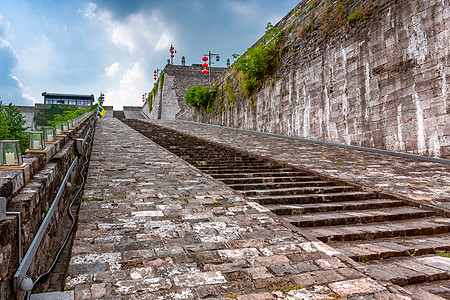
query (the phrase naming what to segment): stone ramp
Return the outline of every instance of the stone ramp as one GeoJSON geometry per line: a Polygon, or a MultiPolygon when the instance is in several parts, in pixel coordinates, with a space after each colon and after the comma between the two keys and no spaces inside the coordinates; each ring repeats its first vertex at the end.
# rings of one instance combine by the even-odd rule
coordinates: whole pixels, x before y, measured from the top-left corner
{"type": "Polygon", "coordinates": [[[384,154],[371,153],[321,144],[315,144],[303,141],[265,135],[257,133],[240,131],[224,127],[174,120],[154,120],[150,122],[158,125],[242,151],[296,167],[303,168],[322,176],[326,176],[362,186],[369,187],[378,192],[397,195],[423,205],[428,205],[450,214],[450,165],[397,157],[384,154]]]}
{"type": "Polygon", "coordinates": [[[75,299],[158,299],[332,299],[360,297],[368,299],[419,299],[397,286],[370,278],[366,275],[367,269],[322,242],[303,234],[257,203],[245,201],[239,194],[175,156],[116,119],[102,119],[98,122],[87,182],[84,195],[66,283],[66,289],[73,289],[75,299]]]}

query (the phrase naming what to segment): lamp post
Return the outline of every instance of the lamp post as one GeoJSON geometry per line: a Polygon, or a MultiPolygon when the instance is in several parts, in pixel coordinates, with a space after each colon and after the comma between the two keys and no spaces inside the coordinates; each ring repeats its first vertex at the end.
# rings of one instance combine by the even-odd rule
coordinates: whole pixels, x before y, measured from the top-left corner
{"type": "Polygon", "coordinates": [[[176,53],[176,51],[173,46],[172,43],[170,47],[171,58],[171,62],[172,66],[173,64],[174,53],[176,53]]]}
{"type": "Polygon", "coordinates": [[[146,93],[142,94],[142,101],[145,102],[145,100],[150,93],[144,92],[146,93]]]}
{"type": "Polygon", "coordinates": [[[208,78],[209,85],[211,86],[211,66],[213,63],[211,59],[212,56],[216,56],[215,61],[220,61],[220,57],[219,54],[215,54],[210,52],[212,51],[208,51],[208,54],[204,54],[204,56],[202,59],[204,62],[202,66],[205,68],[208,68],[209,70],[204,69],[202,72],[205,74],[208,74],[209,77],[208,78]],[[209,67],[207,63],[205,62],[209,60],[209,67]],[[206,71],[206,72],[203,71],[207,70],[206,71]]]}
{"type": "Polygon", "coordinates": [[[156,81],[162,71],[161,69],[157,68],[154,72],[154,80],[156,81]]]}

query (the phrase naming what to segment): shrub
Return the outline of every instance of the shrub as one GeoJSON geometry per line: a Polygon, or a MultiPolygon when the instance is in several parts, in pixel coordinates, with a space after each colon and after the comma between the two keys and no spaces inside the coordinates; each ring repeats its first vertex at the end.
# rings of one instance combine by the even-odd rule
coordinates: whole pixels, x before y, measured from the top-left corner
{"type": "Polygon", "coordinates": [[[199,107],[206,109],[210,106],[213,100],[213,96],[212,98],[209,92],[210,88],[211,87],[204,87],[201,85],[191,87],[186,93],[185,96],[185,102],[189,104],[194,107],[199,107]]]}

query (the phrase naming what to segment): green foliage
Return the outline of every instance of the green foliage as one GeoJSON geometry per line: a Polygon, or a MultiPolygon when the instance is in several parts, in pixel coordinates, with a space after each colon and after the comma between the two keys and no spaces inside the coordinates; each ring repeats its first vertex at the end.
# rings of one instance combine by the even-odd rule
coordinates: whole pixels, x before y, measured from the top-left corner
{"type": "Polygon", "coordinates": [[[29,135],[24,131],[29,128],[24,126],[26,122],[19,109],[10,104],[7,106],[0,106],[0,140],[20,140],[21,148],[23,152],[28,148],[29,140],[29,135]]]}
{"type": "Polygon", "coordinates": [[[354,27],[360,27],[364,26],[366,20],[373,14],[375,7],[373,0],[370,0],[357,4],[349,0],[342,0],[334,1],[328,0],[326,1],[322,1],[323,5],[316,5],[316,8],[311,5],[306,13],[310,14],[306,22],[303,26],[304,30],[300,32],[299,36],[317,30],[320,35],[320,37],[325,38],[333,31],[354,27]]]}
{"type": "Polygon", "coordinates": [[[147,102],[149,111],[149,115],[152,111],[153,100],[156,96],[156,94],[158,90],[158,86],[161,93],[163,89],[164,79],[164,73],[161,73],[158,79],[158,80],[153,87],[147,98],[147,102]]]}
{"type": "Polygon", "coordinates": [[[73,111],[77,110],[77,109],[76,105],[60,104],[52,104],[48,106],[41,108],[35,110],[34,122],[37,127],[49,126],[51,125],[51,121],[54,120],[55,116],[63,114],[67,111],[73,111]]]}
{"type": "Polygon", "coordinates": [[[185,102],[189,104],[194,107],[202,108],[207,109],[209,108],[213,100],[213,98],[209,92],[210,88],[211,87],[204,87],[201,85],[191,87],[186,93],[185,96],[185,102]]]}
{"type": "Polygon", "coordinates": [[[65,111],[61,114],[54,115],[52,121],[49,120],[48,123],[51,124],[59,123],[73,119],[83,114],[93,110],[96,110],[98,106],[97,104],[93,105],[92,105],[88,108],[76,110],[67,110],[65,111]]]}
{"type": "Polygon", "coordinates": [[[241,72],[240,81],[240,87],[245,96],[249,96],[250,97],[261,88],[264,79],[272,75],[274,71],[279,65],[280,55],[286,52],[287,48],[280,51],[280,45],[283,40],[283,35],[281,29],[277,27],[275,27],[269,22],[267,25],[265,34],[256,47],[248,49],[245,55],[239,57],[234,64],[233,68],[237,71],[241,72]]]}
{"type": "Polygon", "coordinates": [[[163,89],[164,79],[164,73],[161,73],[158,81],[159,83],[160,91],[161,93],[163,89]]]}
{"type": "Polygon", "coordinates": [[[149,94],[148,95],[147,99],[148,109],[148,113],[151,113],[153,109],[153,94],[151,93],[149,94]]]}

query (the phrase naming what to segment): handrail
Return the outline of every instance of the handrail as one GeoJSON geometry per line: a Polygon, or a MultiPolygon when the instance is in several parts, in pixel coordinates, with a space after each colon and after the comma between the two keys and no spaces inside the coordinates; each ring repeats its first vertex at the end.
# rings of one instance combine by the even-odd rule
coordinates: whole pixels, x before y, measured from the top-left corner
{"type": "MultiPolygon", "coordinates": [[[[59,188],[58,192],[53,201],[31,244],[21,262],[14,276],[14,289],[17,290],[19,289],[23,291],[31,291],[33,287],[33,282],[31,278],[27,275],[29,268],[35,256],[39,246],[43,238],[61,198],[66,186],[67,186],[71,183],[67,181],[78,162],[79,158],[77,155],[67,171],[63,180],[59,188]]],[[[84,143],[89,134],[95,122],[91,122],[89,129],[84,139],[82,144],[84,149],[84,143]]],[[[79,154],[83,154],[82,150],[79,154]]]]}

